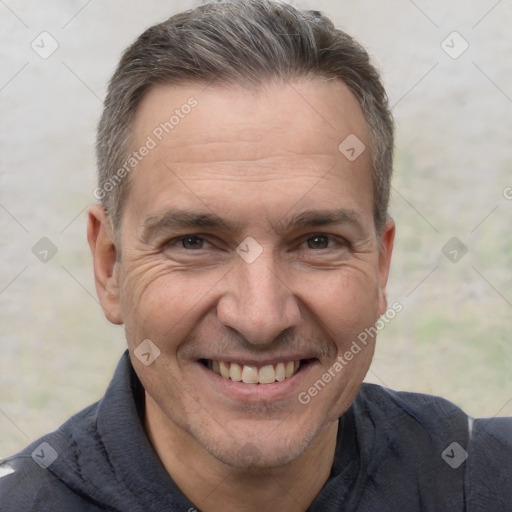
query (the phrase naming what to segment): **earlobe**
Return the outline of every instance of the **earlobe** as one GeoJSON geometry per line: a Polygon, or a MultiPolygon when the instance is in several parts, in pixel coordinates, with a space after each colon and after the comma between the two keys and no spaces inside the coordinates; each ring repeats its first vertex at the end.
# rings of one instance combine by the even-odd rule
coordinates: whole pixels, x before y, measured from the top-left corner
{"type": "Polygon", "coordinates": [[[119,265],[117,261],[117,253],[111,230],[110,222],[106,215],[104,209],[101,205],[95,204],[90,207],[88,217],[87,237],[93,258],[96,291],[106,318],[111,322],[115,324],[122,324],[123,322],[120,305],[119,282],[119,265]]]}
{"type": "Polygon", "coordinates": [[[388,279],[395,235],[395,224],[393,219],[389,218],[383,228],[380,237],[379,264],[378,274],[379,284],[379,315],[384,314],[387,308],[386,286],[388,279]]]}

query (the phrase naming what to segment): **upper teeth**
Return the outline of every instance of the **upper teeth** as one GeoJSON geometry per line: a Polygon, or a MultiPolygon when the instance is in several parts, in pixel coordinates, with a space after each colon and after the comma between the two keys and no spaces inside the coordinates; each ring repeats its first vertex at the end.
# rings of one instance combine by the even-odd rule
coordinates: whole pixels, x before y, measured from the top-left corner
{"type": "Polygon", "coordinates": [[[261,367],[240,364],[232,362],[216,361],[209,361],[208,366],[216,373],[227,379],[238,382],[243,382],[249,384],[268,384],[277,381],[281,381],[292,376],[300,368],[300,361],[281,362],[274,365],[269,364],[261,367]]]}

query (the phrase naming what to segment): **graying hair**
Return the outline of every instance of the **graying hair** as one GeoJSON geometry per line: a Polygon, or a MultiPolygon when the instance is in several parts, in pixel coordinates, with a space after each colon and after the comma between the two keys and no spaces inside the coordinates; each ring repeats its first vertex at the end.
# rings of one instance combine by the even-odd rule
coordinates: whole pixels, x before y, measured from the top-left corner
{"type": "Polygon", "coordinates": [[[98,187],[95,192],[96,199],[100,199],[115,232],[120,228],[123,207],[130,179],[125,179],[126,172],[120,172],[130,154],[133,119],[141,100],[151,87],[159,84],[182,85],[189,83],[220,84],[237,84],[245,86],[260,86],[271,81],[287,82],[298,79],[315,77],[340,80],[345,83],[358,100],[369,129],[374,201],[374,224],[379,233],[386,222],[389,199],[393,152],[393,121],[385,91],[367,53],[353,38],[335,27],[331,20],[318,11],[303,11],[283,2],[270,0],[222,0],[207,3],[176,15],[164,22],[150,27],[125,51],[110,82],[97,135],[98,187]]]}

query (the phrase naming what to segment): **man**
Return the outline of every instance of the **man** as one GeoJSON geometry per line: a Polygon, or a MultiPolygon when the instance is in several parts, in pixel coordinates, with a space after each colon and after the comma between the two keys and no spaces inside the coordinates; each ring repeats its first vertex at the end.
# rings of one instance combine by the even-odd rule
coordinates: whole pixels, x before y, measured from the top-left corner
{"type": "Polygon", "coordinates": [[[388,307],[385,294],[395,228],[387,213],[392,165],[393,127],[384,90],[365,50],[318,12],[304,12],[280,2],[243,0],[202,5],[147,30],[124,54],[110,84],[98,132],[99,204],[90,207],[88,231],[98,296],[107,319],[125,327],[128,346],[104,398],[0,466],[1,511],[285,511],[511,511],[510,425],[507,420],[471,421],[460,409],[440,398],[392,391],[362,383],[373,356],[377,322],[396,314],[396,305],[388,307]]]}

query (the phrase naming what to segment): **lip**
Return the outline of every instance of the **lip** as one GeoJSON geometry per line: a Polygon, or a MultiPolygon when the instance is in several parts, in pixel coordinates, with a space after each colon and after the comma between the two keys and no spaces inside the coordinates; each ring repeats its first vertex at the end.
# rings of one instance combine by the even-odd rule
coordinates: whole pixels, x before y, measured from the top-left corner
{"type": "MultiPolygon", "coordinates": [[[[208,386],[212,387],[217,390],[222,396],[246,403],[257,403],[281,400],[287,398],[293,397],[299,393],[304,381],[319,363],[318,359],[312,359],[292,376],[282,381],[269,384],[246,384],[242,382],[236,382],[219,375],[204,366],[201,362],[197,361],[196,364],[202,379],[206,380],[208,386]]],[[[265,365],[259,361],[257,365],[265,365]]]]}

